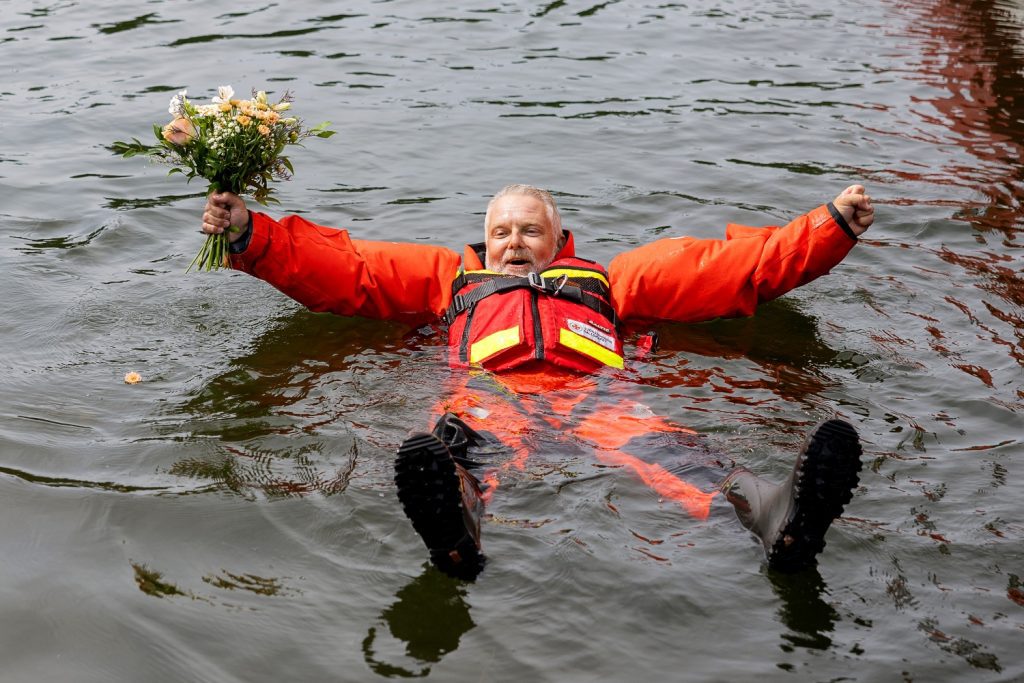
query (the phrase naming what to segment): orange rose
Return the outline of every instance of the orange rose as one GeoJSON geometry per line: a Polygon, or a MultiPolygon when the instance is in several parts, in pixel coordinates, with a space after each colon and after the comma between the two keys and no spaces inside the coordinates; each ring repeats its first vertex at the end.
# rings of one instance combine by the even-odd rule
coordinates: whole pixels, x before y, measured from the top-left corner
{"type": "Polygon", "coordinates": [[[165,127],[162,132],[164,139],[173,144],[181,146],[187,145],[193,139],[196,137],[197,132],[192,122],[186,118],[179,117],[175,119],[165,127]]]}

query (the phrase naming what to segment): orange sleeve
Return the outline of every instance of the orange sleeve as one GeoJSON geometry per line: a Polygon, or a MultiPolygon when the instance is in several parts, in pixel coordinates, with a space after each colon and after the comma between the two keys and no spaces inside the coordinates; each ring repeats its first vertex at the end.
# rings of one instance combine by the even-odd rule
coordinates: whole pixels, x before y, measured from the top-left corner
{"type": "Polygon", "coordinates": [[[753,228],[737,225],[728,226],[725,240],[701,240],[689,237],[661,239],[615,257],[608,268],[614,307],[622,320],[697,322],[716,318],[752,315],[758,304],[771,300],[826,273],[843,259],[856,243],[856,239],[831,205],[824,205],[782,227],[753,228]]]}
{"type": "Polygon", "coordinates": [[[246,251],[231,256],[232,267],[249,273],[265,281],[313,311],[391,320],[419,324],[437,319],[451,302],[451,284],[459,268],[460,256],[452,250],[427,245],[358,240],[351,239],[346,231],[317,225],[298,216],[289,216],[277,221],[262,213],[252,212],[252,231],[246,251]]]}

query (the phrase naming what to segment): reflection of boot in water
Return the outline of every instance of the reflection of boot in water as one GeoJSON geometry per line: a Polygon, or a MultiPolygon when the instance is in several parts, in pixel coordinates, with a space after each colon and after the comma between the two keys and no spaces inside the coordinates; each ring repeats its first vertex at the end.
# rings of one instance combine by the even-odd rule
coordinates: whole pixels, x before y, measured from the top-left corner
{"type": "Polygon", "coordinates": [[[483,567],[485,559],[480,549],[480,523],[484,508],[479,482],[466,468],[474,464],[467,457],[468,448],[485,440],[453,415],[447,413],[439,420],[432,433],[413,434],[403,442],[398,451],[395,464],[395,480],[399,498],[408,517],[430,552],[430,559],[439,569],[452,576],[468,580],[474,580],[483,567]]]}
{"type": "Polygon", "coordinates": [[[444,655],[456,649],[462,636],[475,626],[465,602],[463,584],[431,567],[427,567],[424,572],[396,594],[397,601],[382,612],[381,617],[393,637],[405,644],[404,656],[413,660],[412,665],[421,669],[417,672],[395,664],[385,663],[382,659],[397,661],[402,656],[388,648],[387,638],[377,642],[377,627],[371,627],[362,645],[364,659],[375,673],[388,677],[424,677],[430,673],[429,664],[439,662],[444,655]]]}
{"type": "Polygon", "coordinates": [[[759,537],[765,548],[769,567],[784,572],[795,572],[816,565],[816,557],[825,547],[824,536],[833,520],[842,513],[844,505],[851,500],[853,488],[857,485],[862,449],[856,432],[850,424],[841,420],[829,420],[816,428],[809,437],[788,479],[780,485],[769,483],[743,468],[737,468],[722,482],[722,490],[735,508],[741,523],[759,537]]]}
{"type": "Polygon", "coordinates": [[[827,588],[819,572],[815,569],[794,575],[777,572],[769,572],[769,578],[774,591],[782,603],[779,613],[782,622],[791,632],[783,635],[782,639],[789,642],[783,648],[794,646],[820,650],[826,650],[832,646],[832,640],[827,634],[832,633],[839,616],[835,609],[822,598],[827,588]]]}

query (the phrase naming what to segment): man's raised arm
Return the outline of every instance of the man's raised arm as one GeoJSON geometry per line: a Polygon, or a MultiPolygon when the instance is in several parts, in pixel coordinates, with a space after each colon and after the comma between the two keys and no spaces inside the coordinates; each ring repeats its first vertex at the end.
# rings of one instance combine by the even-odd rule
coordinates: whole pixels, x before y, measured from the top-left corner
{"type": "Polygon", "coordinates": [[[452,250],[426,245],[351,239],[346,231],[318,225],[297,216],[289,216],[277,221],[262,213],[248,211],[242,199],[230,193],[210,195],[203,216],[203,232],[214,235],[227,230],[233,267],[259,277],[312,310],[419,324],[437,319],[451,302],[451,285],[459,266],[460,256],[452,250]]]}
{"type": "Polygon", "coordinates": [[[622,320],[696,322],[723,317],[750,316],[759,304],[773,299],[826,273],[843,259],[874,220],[873,207],[862,185],[851,185],[828,204],[821,206],[781,227],[754,228],[732,224],[728,226],[725,240],[700,240],[689,237],[661,239],[617,256],[609,265],[613,304],[622,320]]]}

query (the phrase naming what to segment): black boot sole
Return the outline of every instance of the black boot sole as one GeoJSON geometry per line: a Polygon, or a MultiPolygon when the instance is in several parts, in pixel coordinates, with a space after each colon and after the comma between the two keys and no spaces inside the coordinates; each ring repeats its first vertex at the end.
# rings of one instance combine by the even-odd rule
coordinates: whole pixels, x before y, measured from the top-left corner
{"type": "Polygon", "coordinates": [[[787,523],[768,554],[768,567],[783,572],[792,573],[815,566],[817,556],[825,547],[825,535],[834,519],[841,515],[845,506],[852,498],[853,490],[858,484],[862,449],[856,430],[847,422],[840,420],[829,420],[818,427],[810,438],[801,459],[796,476],[796,504],[792,519],[787,523]]]}
{"type": "Polygon", "coordinates": [[[395,463],[395,482],[399,499],[406,515],[430,552],[431,561],[440,569],[451,576],[472,580],[478,575],[484,565],[484,557],[466,527],[459,479],[452,456],[446,446],[434,434],[416,434],[405,440],[398,450],[395,463]]]}

